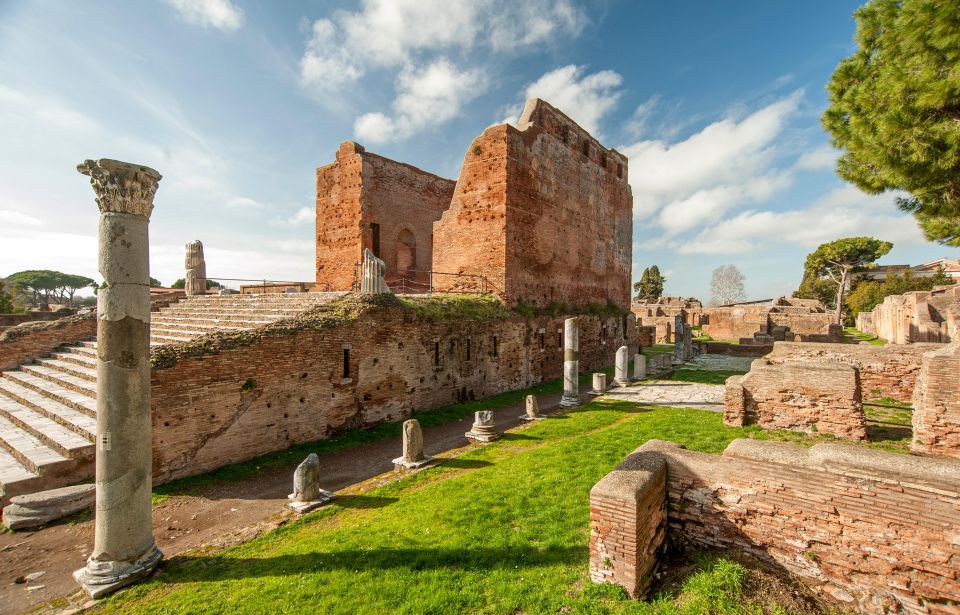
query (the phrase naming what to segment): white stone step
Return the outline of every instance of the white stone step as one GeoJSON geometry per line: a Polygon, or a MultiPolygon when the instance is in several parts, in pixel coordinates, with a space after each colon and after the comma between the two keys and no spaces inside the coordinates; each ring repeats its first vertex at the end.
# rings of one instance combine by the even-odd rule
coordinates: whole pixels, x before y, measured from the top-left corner
{"type": "Polygon", "coordinates": [[[83,341],[76,345],[85,348],[94,349],[94,351],[97,347],[97,342],[94,340],[89,340],[87,341],[83,341]]]}
{"type": "Polygon", "coordinates": [[[151,343],[158,342],[162,344],[179,344],[191,341],[192,337],[179,336],[163,335],[151,335],[151,343]]]}
{"type": "Polygon", "coordinates": [[[95,437],[96,431],[96,419],[83,412],[77,410],[41,393],[20,385],[10,379],[0,378],[0,396],[4,396],[25,405],[67,428],[92,441],[95,437]]]}
{"type": "Polygon", "coordinates": [[[66,457],[46,445],[38,439],[0,415],[0,445],[4,448],[29,470],[37,474],[43,474],[42,467],[69,461],[66,457]]]}
{"type": "Polygon", "coordinates": [[[0,447],[0,495],[4,496],[3,501],[8,500],[10,495],[24,493],[26,485],[20,486],[17,483],[28,483],[40,477],[39,474],[31,471],[26,467],[16,458],[2,447],[0,447]]]}
{"type": "Polygon", "coordinates": [[[51,355],[53,359],[67,362],[86,367],[95,371],[97,363],[96,356],[84,353],[74,352],[72,348],[68,348],[61,352],[56,352],[51,355]]]}
{"type": "Polygon", "coordinates": [[[91,417],[96,417],[96,400],[91,396],[62,387],[46,380],[20,370],[11,372],[3,372],[2,377],[15,383],[68,406],[91,417]]]}
{"type": "Polygon", "coordinates": [[[40,365],[21,365],[20,371],[43,379],[73,391],[86,394],[92,397],[96,396],[96,384],[82,378],[40,365]]]}
{"type": "Polygon", "coordinates": [[[0,396],[0,417],[4,418],[62,455],[69,458],[92,457],[93,451],[93,444],[92,439],[87,439],[43,415],[26,406],[6,397],[0,396]]]}
{"type": "Polygon", "coordinates": [[[97,357],[97,352],[95,348],[83,347],[78,346],[76,347],[71,347],[65,350],[72,354],[89,358],[96,361],[97,357]]]}
{"type": "Polygon", "coordinates": [[[52,359],[37,359],[36,363],[42,366],[95,383],[97,378],[96,367],[91,368],[78,365],[73,363],[51,358],[52,359]]]}

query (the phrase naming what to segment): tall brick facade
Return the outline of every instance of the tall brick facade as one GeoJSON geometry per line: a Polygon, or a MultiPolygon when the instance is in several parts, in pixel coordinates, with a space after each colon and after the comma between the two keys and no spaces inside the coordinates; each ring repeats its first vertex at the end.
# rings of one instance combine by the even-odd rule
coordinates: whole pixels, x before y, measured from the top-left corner
{"type": "Polygon", "coordinates": [[[960,458],[960,342],[956,342],[939,349],[922,354],[922,363],[913,397],[914,412],[912,417],[914,438],[911,448],[914,452],[951,456],[960,458]]]}
{"type": "Polygon", "coordinates": [[[509,305],[521,301],[541,307],[555,302],[574,306],[610,302],[629,309],[632,243],[632,195],[627,179],[627,158],[605,147],[570,119],[541,99],[529,100],[516,128],[506,124],[490,127],[474,140],[466,154],[451,206],[435,226],[434,269],[438,271],[483,274],[509,305]]]}
{"type": "Polygon", "coordinates": [[[528,101],[517,128],[504,123],[487,129],[469,147],[456,183],[365,151],[352,141],[341,144],[334,163],[317,169],[317,290],[349,290],[363,248],[368,248],[386,261],[387,282],[400,284],[399,291],[492,292],[512,306],[522,301],[538,307],[559,303],[572,307],[611,303],[629,309],[632,243],[632,195],[627,179],[627,158],[607,148],[558,110],[538,98],[528,101]],[[404,274],[406,270],[433,271],[433,276],[404,274]]]}
{"type": "Polygon", "coordinates": [[[861,331],[874,335],[895,344],[905,344],[921,342],[937,342],[944,343],[960,340],[960,284],[936,288],[932,291],[917,291],[904,294],[887,296],[882,303],[876,306],[873,311],[860,313],[857,317],[857,326],[861,331]]]}
{"type": "Polygon", "coordinates": [[[746,552],[799,579],[848,609],[866,613],[954,613],[960,600],[960,542],[956,533],[960,502],[960,460],[925,459],[842,444],[819,444],[809,449],[786,443],[736,440],[720,456],[686,450],[673,443],[650,440],[591,491],[591,578],[619,584],[634,596],[643,592],[646,584],[637,580],[652,569],[664,539],[675,547],[688,545],[697,549],[733,549],[746,552]],[[666,532],[652,531],[666,516],[666,532]]]}
{"type": "Polygon", "coordinates": [[[316,253],[317,261],[317,290],[349,290],[354,280],[354,265],[361,260],[363,248],[369,248],[386,263],[388,284],[401,278],[415,282],[426,282],[425,274],[412,273],[429,271],[431,267],[433,236],[433,224],[449,206],[455,183],[408,165],[369,152],[354,142],[343,142],[337,152],[335,162],[317,169],[316,253]]]}

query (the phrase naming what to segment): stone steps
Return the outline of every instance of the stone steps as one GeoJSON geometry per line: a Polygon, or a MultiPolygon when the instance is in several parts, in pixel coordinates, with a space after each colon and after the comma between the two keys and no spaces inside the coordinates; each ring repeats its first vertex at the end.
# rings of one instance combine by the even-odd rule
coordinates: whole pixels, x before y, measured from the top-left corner
{"type": "MultiPolygon", "coordinates": [[[[91,340],[65,347],[14,370],[0,373],[0,505],[17,495],[60,487],[89,479],[93,476],[96,433],[96,399],[97,343],[91,340]]],[[[297,295],[252,295],[216,297],[190,297],[152,314],[151,346],[181,344],[217,331],[241,331],[257,328],[283,318],[292,317],[344,293],[304,293],[297,295]]]]}

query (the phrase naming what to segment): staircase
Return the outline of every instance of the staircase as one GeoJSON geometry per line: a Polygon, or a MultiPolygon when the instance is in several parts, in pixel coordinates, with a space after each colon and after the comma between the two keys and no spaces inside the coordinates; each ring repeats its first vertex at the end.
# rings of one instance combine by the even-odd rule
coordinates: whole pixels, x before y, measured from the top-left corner
{"type": "MultiPolygon", "coordinates": [[[[12,371],[0,372],[0,506],[16,495],[60,487],[90,479],[94,473],[94,444],[96,428],[96,341],[87,341],[61,348],[47,357],[39,358],[12,371]]],[[[292,293],[282,294],[204,296],[186,298],[151,315],[151,347],[180,344],[216,331],[238,331],[255,329],[281,319],[289,318],[342,295],[344,293],[292,293]]]]}

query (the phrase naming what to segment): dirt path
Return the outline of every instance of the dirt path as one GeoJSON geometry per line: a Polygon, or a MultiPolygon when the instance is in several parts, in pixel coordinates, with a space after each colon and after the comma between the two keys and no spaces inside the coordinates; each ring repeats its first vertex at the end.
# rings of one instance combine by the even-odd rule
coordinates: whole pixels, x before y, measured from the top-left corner
{"type": "MultiPolygon", "coordinates": [[[[286,505],[295,465],[271,467],[247,480],[214,484],[198,489],[190,495],[173,496],[155,507],[153,513],[154,534],[159,547],[168,558],[188,550],[206,546],[220,547],[250,539],[294,516],[286,505]]],[[[59,598],[77,594],[78,589],[71,572],[83,567],[93,543],[93,521],[87,520],[75,523],[63,523],[32,532],[24,531],[0,534],[0,613],[20,613],[59,598]],[[15,578],[43,570],[43,576],[27,584],[16,584],[15,578]]],[[[324,489],[337,491],[393,470],[392,460],[401,454],[401,437],[392,437],[379,441],[355,446],[321,456],[324,489]]],[[[424,430],[425,453],[434,455],[466,446],[465,432],[469,430],[472,416],[424,430]]],[[[522,404],[515,404],[494,410],[497,425],[505,429],[517,426],[523,413],[522,404]]],[[[546,415],[557,411],[560,393],[539,396],[541,409],[546,415]]],[[[75,596],[69,601],[73,604],[82,604],[85,600],[75,596]]]]}

